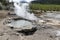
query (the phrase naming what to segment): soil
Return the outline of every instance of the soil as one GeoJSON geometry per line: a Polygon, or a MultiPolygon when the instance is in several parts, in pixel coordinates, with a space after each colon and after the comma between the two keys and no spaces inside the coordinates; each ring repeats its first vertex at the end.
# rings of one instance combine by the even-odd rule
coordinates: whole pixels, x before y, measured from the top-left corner
{"type": "Polygon", "coordinates": [[[58,25],[58,23],[55,23],[56,21],[55,22],[47,22],[44,20],[45,22],[40,22],[41,25],[37,26],[37,31],[33,34],[32,35],[24,35],[22,33],[19,33],[15,31],[12,29],[4,25],[4,22],[5,20],[10,17],[8,14],[9,11],[5,11],[5,10],[0,11],[0,40],[60,40],[60,36],[56,36],[55,32],[54,32],[55,30],[59,30],[60,29],[60,24],[58,25]],[[51,23],[53,24],[51,25],[51,23]],[[46,23],[44,24],[44,23],[46,23]],[[55,23],[55,24],[54,23],[55,23]]]}

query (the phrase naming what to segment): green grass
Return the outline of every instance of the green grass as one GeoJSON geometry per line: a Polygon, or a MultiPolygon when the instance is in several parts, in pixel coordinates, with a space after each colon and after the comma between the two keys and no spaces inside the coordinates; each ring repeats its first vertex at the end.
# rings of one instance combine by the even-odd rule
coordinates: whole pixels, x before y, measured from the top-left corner
{"type": "Polygon", "coordinates": [[[30,8],[33,10],[48,10],[52,11],[52,10],[56,11],[60,11],[60,5],[48,4],[31,4],[30,8]]]}

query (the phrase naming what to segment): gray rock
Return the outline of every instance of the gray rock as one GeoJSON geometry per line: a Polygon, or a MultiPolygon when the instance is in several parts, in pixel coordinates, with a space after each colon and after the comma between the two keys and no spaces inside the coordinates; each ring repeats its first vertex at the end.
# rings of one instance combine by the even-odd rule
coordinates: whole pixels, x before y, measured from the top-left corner
{"type": "Polygon", "coordinates": [[[9,23],[5,25],[13,28],[16,30],[20,30],[27,29],[31,29],[35,27],[32,22],[31,22],[24,20],[20,20],[16,21],[12,21],[11,23],[9,23]]]}

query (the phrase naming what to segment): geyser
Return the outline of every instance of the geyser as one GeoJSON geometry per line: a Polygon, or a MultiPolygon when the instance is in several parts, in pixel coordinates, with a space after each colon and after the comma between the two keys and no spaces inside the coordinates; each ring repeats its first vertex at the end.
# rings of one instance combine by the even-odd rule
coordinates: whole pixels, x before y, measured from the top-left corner
{"type": "Polygon", "coordinates": [[[32,13],[28,12],[31,11],[29,10],[29,5],[31,1],[33,1],[33,0],[9,0],[9,2],[13,2],[14,5],[14,11],[15,13],[19,18],[15,18],[15,19],[9,19],[9,22],[8,23],[6,23],[6,26],[10,27],[11,28],[17,31],[21,31],[22,30],[25,31],[25,34],[28,29],[29,32],[33,32],[34,31],[35,32],[36,29],[35,28],[36,28],[35,21],[37,21],[37,17],[32,13]],[[18,19],[18,20],[15,20],[15,19],[18,19]],[[20,19],[19,19],[20,18],[20,19]]]}
{"type": "Polygon", "coordinates": [[[33,15],[35,14],[29,12],[29,3],[34,0],[9,0],[9,2],[13,2],[14,4],[14,8],[15,6],[14,10],[15,14],[20,17],[30,20],[37,20],[37,17],[33,15]]]}

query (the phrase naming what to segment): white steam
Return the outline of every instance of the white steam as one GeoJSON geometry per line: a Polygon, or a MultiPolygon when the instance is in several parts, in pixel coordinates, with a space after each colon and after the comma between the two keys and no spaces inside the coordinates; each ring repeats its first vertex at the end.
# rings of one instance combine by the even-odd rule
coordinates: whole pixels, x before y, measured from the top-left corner
{"type": "Polygon", "coordinates": [[[37,17],[33,15],[35,14],[28,12],[29,8],[29,3],[34,0],[9,0],[9,2],[14,2],[15,9],[14,7],[14,9],[17,16],[30,20],[37,20],[37,17]]]}
{"type": "Polygon", "coordinates": [[[33,0],[9,0],[9,2],[19,2],[24,1],[28,2],[35,1],[33,0]]]}

